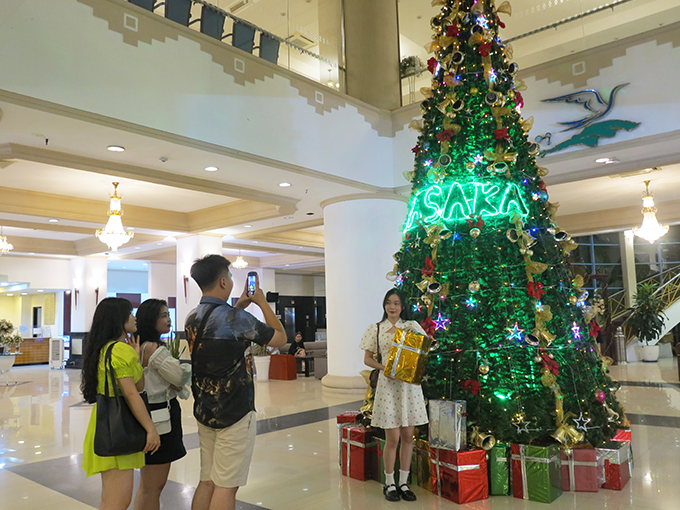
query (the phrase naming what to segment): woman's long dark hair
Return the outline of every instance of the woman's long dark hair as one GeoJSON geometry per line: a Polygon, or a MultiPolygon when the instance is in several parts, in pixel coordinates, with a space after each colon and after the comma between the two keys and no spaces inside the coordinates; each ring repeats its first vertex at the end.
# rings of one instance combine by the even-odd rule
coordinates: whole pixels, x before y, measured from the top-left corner
{"type": "Polygon", "coordinates": [[[385,311],[385,307],[387,303],[389,298],[393,295],[397,295],[400,300],[402,307],[400,314],[400,318],[405,321],[409,320],[409,316],[405,299],[403,294],[399,289],[393,288],[388,291],[385,296],[383,300],[382,306],[383,310],[383,316],[380,322],[384,321],[387,317],[387,312],[385,311]]]}
{"type": "Polygon", "coordinates": [[[81,391],[86,402],[94,403],[96,399],[98,380],[98,371],[101,349],[110,341],[119,339],[125,333],[125,324],[128,320],[133,309],[130,301],[122,298],[105,298],[100,302],[95,311],[91,327],[85,342],[82,373],[81,378],[81,391]]]}
{"type": "Polygon", "coordinates": [[[162,345],[163,343],[160,338],[160,333],[155,328],[163,306],[167,307],[167,301],[158,299],[148,299],[139,306],[136,314],[137,324],[137,334],[139,335],[140,345],[146,342],[153,342],[162,345]]]}

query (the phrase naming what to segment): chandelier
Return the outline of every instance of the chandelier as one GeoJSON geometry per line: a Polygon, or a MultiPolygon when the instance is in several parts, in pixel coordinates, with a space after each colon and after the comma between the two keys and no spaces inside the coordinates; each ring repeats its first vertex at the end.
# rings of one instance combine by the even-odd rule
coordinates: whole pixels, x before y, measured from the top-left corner
{"type": "Polygon", "coordinates": [[[239,249],[239,254],[236,259],[232,264],[232,266],[238,269],[243,269],[247,267],[248,267],[248,263],[241,255],[239,249]]]}
{"type": "Polygon", "coordinates": [[[6,236],[2,235],[2,227],[0,227],[0,256],[5,254],[14,249],[13,245],[8,242],[6,236]]]}
{"type": "Polygon", "coordinates": [[[121,198],[117,194],[117,188],[120,183],[114,182],[114,193],[110,197],[110,208],[108,212],[109,218],[104,230],[96,229],[96,237],[105,244],[113,251],[117,251],[119,247],[129,241],[135,235],[132,229],[125,230],[122,223],[122,216],[123,212],[121,206],[121,198]]]}
{"type": "Polygon", "coordinates": [[[656,213],[657,209],[654,204],[653,194],[649,192],[648,187],[650,181],[644,181],[646,188],[642,196],[643,202],[643,207],[642,211],[643,215],[643,220],[640,227],[634,227],[633,230],[634,234],[646,240],[651,244],[658,239],[667,233],[669,229],[669,225],[660,225],[656,217],[656,213]]]}

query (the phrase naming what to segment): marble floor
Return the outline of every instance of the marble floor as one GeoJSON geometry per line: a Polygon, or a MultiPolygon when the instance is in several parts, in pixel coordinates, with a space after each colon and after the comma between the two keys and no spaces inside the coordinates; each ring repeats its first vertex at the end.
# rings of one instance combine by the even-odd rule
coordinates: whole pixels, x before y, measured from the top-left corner
{"type": "MultiPolygon", "coordinates": [[[[335,416],[341,411],[359,409],[361,396],[323,393],[320,381],[304,377],[295,381],[275,381],[256,383],[258,419],[258,436],[248,484],[238,492],[239,509],[267,508],[272,510],[339,509],[376,510],[408,507],[413,510],[456,508],[456,504],[433,495],[418,487],[412,487],[420,499],[413,503],[389,503],[383,499],[380,485],[374,481],[362,482],[340,476],[337,461],[338,448],[335,416]]],[[[83,510],[99,506],[100,477],[86,478],[80,466],[83,440],[91,408],[81,403],[79,388],[80,372],[72,370],[49,370],[47,366],[13,367],[10,373],[17,382],[15,386],[0,386],[0,510],[83,510]]],[[[635,468],[631,482],[621,491],[602,490],[598,493],[565,493],[549,507],[556,509],[592,510],[604,508],[672,510],[680,507],[680,389],[676,360],[665,359],[655,364],[636,363],[612,368],[612,375],[623,384],[618,394],[633,425],[635,468]]],[[[183,401],[182,406],[187,457],[173,464],[162,500],[164,510],[188,509],[199,474],[198,440],[190,402],[183,401]]],[[[460,506],[470,509],[546,509],[545,504],[504,497],[493,497],[488,500],[460,506]]]]}

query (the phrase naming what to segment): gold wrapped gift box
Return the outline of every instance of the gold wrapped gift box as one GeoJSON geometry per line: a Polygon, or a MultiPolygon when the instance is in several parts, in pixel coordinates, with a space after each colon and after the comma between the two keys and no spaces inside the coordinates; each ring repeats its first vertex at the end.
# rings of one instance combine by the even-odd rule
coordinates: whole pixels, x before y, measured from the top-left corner
{"type": "Polygon", "coordinates": [[[432,339],[426,336],[410,331],[397,329],[390,350],[384,372],[385,376],[391,378],[414,384],[420,384],[425,371],[429,350],[431,345],[432,339]]]}

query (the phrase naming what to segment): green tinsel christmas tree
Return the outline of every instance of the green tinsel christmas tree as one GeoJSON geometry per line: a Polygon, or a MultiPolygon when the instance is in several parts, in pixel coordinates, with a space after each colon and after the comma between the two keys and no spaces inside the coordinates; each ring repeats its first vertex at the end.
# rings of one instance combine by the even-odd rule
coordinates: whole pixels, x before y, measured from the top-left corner
{"type": "Polygon", "coordinates": [[[441,13],[430,20],[434,35],[429,48],[435,56],[427,62],[433,77],[431,88],[423,89],[422,120],[413,126],[421,132],[414,151],[416,167],[410,176],[413,186],[402,242],[393,274],[416,318],[439,343],[431,354],[423,387],[427,399],[467,400],[467,422],[505,442],[558,441],[569,446],[585,440],[596,446],[615,435],[617,429],[628,425],[622,408],[614,396],[619,384],[608,377],[591,335],[593,325],[585,320],[587,294],[582,277],[572,277],[566,258],[577,245],[553,220],[557,205],[550,203],[543,178],[549,171],[536,165],[540,147],[527,138],[533,120],[521,118],[523,82],[515,78],[518,69],[509,46],[503,45],[498,34],[503,16],[511,14],[508,1],[496,7],[493,0],[433,0],[433,5],[442,5],[441,13]]]}

